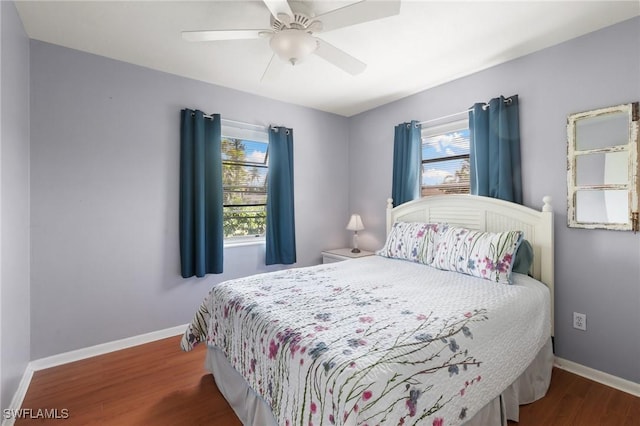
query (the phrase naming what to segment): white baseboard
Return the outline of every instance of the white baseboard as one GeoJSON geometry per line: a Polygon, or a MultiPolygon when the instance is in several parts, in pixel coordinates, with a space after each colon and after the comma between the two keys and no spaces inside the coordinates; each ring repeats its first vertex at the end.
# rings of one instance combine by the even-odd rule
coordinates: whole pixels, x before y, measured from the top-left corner
{"type": "MultiPolygon", "coordinates": [[[[179,326],[148,333],[114,341],[68,352],[36,360],[29,362],[17,389],[8,408],[10,410],[17,410],[21,408],[33,375],[35,371],[41,370],[108,353],[183,334],[188,325],[184,324],[179,326]]],[[[16,419],[12,418],[2,420],[2,426],[13,426],[16,419]]]]}
{"type": "Polygon", "coordinates": [[[554,365],[559,368],[594,381],[630,394],[640,397],[640,383],[636,383],[607,373],[587,367],[577,363],[557,357],[555,357],[554,365]]]}
{"type": "MultiPolygon", "coordinates": [[[[25,397],[33,375],[34,371],[29,364],[28,364],[16,391],[8,408],[10,410],[16,410],[20,408],[25,397]]],[[[13,426],[15,422],[15,417],[4,418],[4,412],[3,410],[3,417],[2,426],[13,426]]]]}
{"type": "Polygon", "coordinates": [[[32,368],[35,372],[36,371],[80,360],[147,343],[183,334],[188,325],[186,324],[170,328],[127,338],[72,351],[40,359],[29,362],[32,368]]]}

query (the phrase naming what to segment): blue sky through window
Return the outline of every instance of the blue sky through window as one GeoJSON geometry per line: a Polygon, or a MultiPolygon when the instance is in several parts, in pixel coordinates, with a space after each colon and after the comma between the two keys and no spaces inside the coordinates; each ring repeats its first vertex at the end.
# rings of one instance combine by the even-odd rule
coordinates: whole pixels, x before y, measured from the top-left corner
{"type": "Polygon", "coordinates": [[[468,155],[470,147],[469,138],[469,128],[466,129],[440,134],[424,138],[422,145],[422,160],[441,159],[444,161],[424,163],[422,170],[422,185],[440,185],[444,183],[452,183],[456,178],[456,172],[461,170],[464,164],[469,162],[465,159],[447,160],[446,157],[462,155],[468,155]]]}
{"type": "MultiPolygon", "coordinates": [[[[268,145],[267,143],[263,142],[242,139],[241,143],[244,148],[244,161],[252,163],[257,163],[266,165],[266,156],[268,145]]],[[[229,156],[223,150],[222,155],[222,160],[228,160],[229,156]]],[[[223,139],[231,140],[232,138],[223,137],[223,139]]]]}
{"type": "Polygon", "coordinates": [[[268,144],[263,142],[259,142],[247,140],[242,140],[245,147],[245,160],[248,162],[266,164],[266,156],[267,148],[268,144]]]}

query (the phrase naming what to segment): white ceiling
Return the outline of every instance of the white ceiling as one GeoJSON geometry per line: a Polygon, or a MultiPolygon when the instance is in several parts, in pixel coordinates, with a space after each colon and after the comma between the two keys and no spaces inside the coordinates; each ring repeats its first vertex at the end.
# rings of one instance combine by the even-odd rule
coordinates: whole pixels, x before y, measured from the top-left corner
{"type": "MultiPolygon", "coordinates": [[[[316,35],[368,64],[364,73],[353,77],[314,55],[294,67],[287,65],[275,81],[260,81],[272,53],[265,39],[191,43],[182,40],[182,30],[269,28],[270,13],[261,1],[221,1],[18,1],[16,5],[28,36],[35,39],[151,68],[345,116],[350,116],[403,97],[639,15],[640,1],[502,1],[498,2],[476,1],[459,2],[403,0],[399,15],[316,35]]],[[[354,1],[314,1],[290,2],[292,10],[320,14],[354,1]]]]}

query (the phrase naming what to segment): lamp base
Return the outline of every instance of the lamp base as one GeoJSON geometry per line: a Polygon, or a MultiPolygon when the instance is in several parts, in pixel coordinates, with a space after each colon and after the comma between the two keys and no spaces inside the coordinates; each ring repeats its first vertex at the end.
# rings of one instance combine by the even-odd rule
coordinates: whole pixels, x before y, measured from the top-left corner
{"type": "Polygon", "coordinates": [[[353,248],[351,251],[351,253],[360,253],[361,251],[361,250],[357,248],[353,248]]]}

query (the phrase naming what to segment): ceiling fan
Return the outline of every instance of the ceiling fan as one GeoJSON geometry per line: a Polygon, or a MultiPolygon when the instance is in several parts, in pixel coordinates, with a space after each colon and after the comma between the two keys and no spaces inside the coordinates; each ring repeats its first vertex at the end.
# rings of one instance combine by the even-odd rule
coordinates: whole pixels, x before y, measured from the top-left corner
{"type": "Polygon", "coordinates": [[[268,38],[270,46],[274,53],[262,77],[263,80],[273,78],[278,73],[285,62],[295,65],[307,58],[310,54],[315,54],[339,68],[353,75],[359,74],[365,70],[366,64],[354,57],[321,39],[314,36],[314,33],[325,32],[398,14],[400,10],[400,0],[364,0],[315,16],[293,11],[287,0],[263,0],[271,15],[271,29],[255,29],[183,31],[182,36],[184,40],[196,42],[268,38]]]}

